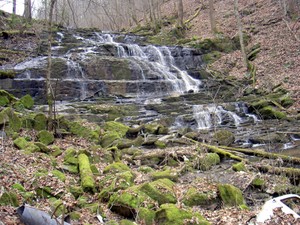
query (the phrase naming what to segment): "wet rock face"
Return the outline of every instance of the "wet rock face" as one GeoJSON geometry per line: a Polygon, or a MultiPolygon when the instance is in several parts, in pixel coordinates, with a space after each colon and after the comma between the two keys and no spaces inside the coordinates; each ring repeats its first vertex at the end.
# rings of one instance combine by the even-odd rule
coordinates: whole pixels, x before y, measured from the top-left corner
{"type": "MultiPolygon", "coordinates": [[[[105,95],[120,95],[128,97],[147,96],[166,96],[174,93],[179,94],[198,91],[201,82],[192,77],[200,77],[199,70],[202,64],[201,55],[200,51],[188,48],[145,45],[138,45],[144,42],[144,37],[126,35],[104,34],[91,31],[68,31],[58,32],[56,36],[56,43],[53,44],[52,53],[53,53],[51,78],[56,91],[58,100],[81,100],[92,97],[99,92],[105,95]],[[193,76],[189,76],[188,72],[193,76]]],[[[2,80],[0,87],[20,96],[28,93],[39,100],[44,98],[44,94],[39,90],[44,88],[45,79],[47,71],[47,56],[46,45],[41,44],[40,54],[45,54],[21,63],[12,68],[16,71],[16,76],[14,80],[6,79],[2,80]]]]}

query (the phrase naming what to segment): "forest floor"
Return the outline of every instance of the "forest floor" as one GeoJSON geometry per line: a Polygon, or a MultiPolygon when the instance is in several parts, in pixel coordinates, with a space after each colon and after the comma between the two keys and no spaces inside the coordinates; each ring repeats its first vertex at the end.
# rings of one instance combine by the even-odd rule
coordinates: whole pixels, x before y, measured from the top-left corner
{"type": "MultiPolygon", "coordinates": [[[[300,70],[300,21],[297,19],[292,19],[284,15],[282,7],[280,5],[280,1],[266,0],[239,0],[239,10],[242,20],[244,32],[250,35],[250,40],[246,48],[250,48],[259,43],[261,50],[254,61],[252,62],[257,68],[256,81],[256,87],[263,87],[270,90],[275,86],[281,84],[284,88],[288,89],[296,102],[293,107],[294,110],[300,110],[300,78],[299,74],[300,70]]],[[[210,38],[214,38],[210,28],[208,1],[188,0],[183,0],[184,8],[184,19],[186,20],[192,17],[200,7],[200,12],[198,16],[189,23],[190,28],[186,33],[187,37],[200,37],[201,39],[210,38]]],[[[231,37],[236,36],[238,32],[236,20],[234,13],[234,0],[215,0],[214,5],[217,29],[218,33],[231,37]]],[[[240,78],[246,77],[246,69],[243,63],[241,52],[238,50],[224,55],[209,67],[229,76],[240,78]]],[[[176,8],[173,1],[169,1],[164,5],[162,15],[167,15],[176,14],[176,8]]]]}

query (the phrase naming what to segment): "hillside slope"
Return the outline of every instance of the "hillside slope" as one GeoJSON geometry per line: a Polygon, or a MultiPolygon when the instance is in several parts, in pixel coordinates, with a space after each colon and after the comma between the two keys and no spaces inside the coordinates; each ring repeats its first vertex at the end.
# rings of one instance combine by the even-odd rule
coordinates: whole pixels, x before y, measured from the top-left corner
{"type": "MultiPolygon", "coordinates": [[[[257,67],[257,86],[271,89],[276,85],[282,84],[284,88],[290,90],[292,95],[295,100],[294,109],[299,109],[300,99],[300,78],[299,74],[300,68],[300,44],[299,40],[300,34],[300,22],[283,16],[283,11],[278,1],[266,0],[253,0],[249,1],[243,0],[239,0],[239,9],[242,19],[243,29],[246,34],[250,36],[250,40],[246,48],[249,49],[258,43],[261,49],[256,58],[252,63],[257,67]]],[[[198,16],[190,22],[189,28],[186,32],[187,37],[191,38],[197,36],[202,39],[209,38],[214,38],[210,30],[208,1],[184,0],[184,16],[185,20],[192,17],[200,6],[200,12],[198,16]]],[[[234,0],[215,0],[214,3],[218,35],[222,35],[232,37],[236,36],[238,31],[234,11],[234,0]]],[[[234,76],[242,79],[246,73],[246,69],[243,65],[240,50],[225,54],[210,66],[210,69],[216,70],[221,72],[227,76],[234,76]]],[[[174,1],[168,1],[163,8],[163,15],[167,15],[176,14],[176,8],[174,8],[174,1]]]]}

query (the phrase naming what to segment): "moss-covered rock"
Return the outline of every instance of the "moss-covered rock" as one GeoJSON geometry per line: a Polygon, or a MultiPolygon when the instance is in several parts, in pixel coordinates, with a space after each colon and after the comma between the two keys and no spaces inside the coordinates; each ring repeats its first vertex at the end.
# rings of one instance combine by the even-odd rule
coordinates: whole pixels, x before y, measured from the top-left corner
{"type": "Polygon", "coordinates": [[[19,205],[18,197],[17,197],[16,193],[10,192],[4,192],[0,197],[0,206],[9,206],[18,207],[19,205]]]}
{"type": "Polygon", "coordinates": [[[129,129],[129,127],[121,123],[114,121],[109,121],[104,124],[104,129],[107,131],[112,132],[116,132],[119,136],[120,138],[125,137],[126,134],[129,129]]]}
{"type": "Polygon", "coordinates": [[[12,188],[21,192],[26,192],[26,190],[23,185],[20,184],[20,183],[16,183],[12,185],[12,188]]]}
{"type": "Polygon", "coordinates": [[[22,123],[22,122],[17,114],[17,113],[13,112],[15,111],[9,107],[7,108],[6,108],[0,112],[0,125],[5,125],[5,130],[8,134],[12,134],[13,132],[17,132],[21,129],[22,123]]]}
{"type": "Polygon", "coordinates": [[[177,201],[175,194],[173,189],[175,185],[171,180],[167,179],[161,179],[148,183],[143,184],[140,189],[142,191],[150,197],[156,201],[160,204],[169,203],[176,203],[177,201]]]}
{"type": "Polygon", "coordinates": [[[252,182],[251,185],[256,188],[260,188],[259,189],[263,188],[264,184],[265,186],[265,181],[264,180],[259,178],[255,178],[252,182]]]}
{"type": "Polygon", "coordinates": [[[220,145],[226,146],[230,146],[233,142],[234,144],[235,139],[234,135],[231,131],[225,130],[220,130],[215,133],[214,133],[213,137],[216,142],[220,145]]]}
{"type": "Polygon", "coordinates": [[[238,188],[232,185],[228,184],[219,184],[218,187],[219,194],[225,206],[238,206],[245,205],[245,201],[241,190],[238,188]]]}
{"type": "Polygon", "coordinates": [[[76,199],[84,193],[84,192],[81,186],[70,186],[69,189],[70,192],[76,199]]]}
{"type": "Polygon", "coordinates": [[[155,134],[167,134],[168,132],[168,128],[164,126],[161,124],[154,122],[156,123],[151,123],[145,124],[144,128],[146,133],[155,134]]]}
{"type": "Polygon", "coordinates": [[[271,106],[266,106],[258,110],[259,113],[263,119],[285,119],[287,116],[285,112],[282,112],[271,106]]]}
{"type": "Polygon", "coordinates": [[[43,186],[45,187],[39,187],[34,191],[36,191],[36,195],[39,197],[44,198],[52,198],[56,196],[53,195],[53,191],[52,188],[48,186],[43,186]]]}
{"type": "Polygon", "coordinates": [[[175,182],[178,180],[178,176],[179,176],[178,172],[175,170],[169,169],[165,169],[167,170],[160,171],[156,171],[152,173],[150,174],[152,175],[150,175],[153,180],[156,180],[166,178],[171,180],[175,182]]]}
{"type": "Polygon", "coordinates": [[[51,150],[51,149],[47,147],[44,143],[39,142],[35,142],[34,145],[38,146],[41,152],[45,153],[49,153],[51,150]]]}
{"type": "Polygon", "coordinates": [[[139,223],[139,224],[152,225],[155,223],[155,211],[150,209],[144,208],[140,207],[142,208],[139,208],[138,213],[136,219],[139,223]]]}
{"type": "Polygon", "coordinates": [[[68,124],[68,128],[71,133],[80,137],[88,138],[89,139],[94,141],[98,141],[99,137],[100,129],[98,129],[94,130],[89,128],[85,126],[84,126],[78,122],[69,122],[68,124]]]}
{"type": "Polygon", "coordinates": [[[180,209],[173,204],[164,204],[162,205],[161,205],[159,210],[156,213],[155,220],[157,224],[164,225],[174,225],[191,224],[208,225],[211,224],[207,221],[205,219],[202,215],[198,213],[194,213],[191,209],[180,209]]]}
{"type": "Polygon", "coordinates": [[[42,143],[46,145],[52,144],[53,143],[55,139],[53,133],[50,132],[45,130],[41,130],[43,131],[40,131],[37,135],[38,140],[42,143]]]}
{"type": "Polygon", "coordinates": [[[79,172],[78,167],[78,165],[62,165],[61,169],[62,168],[64,170],[68,171],[70,173],[77,174],[79,172]]]}
{"type": "Polygon", "coordinates": [[[57,217],[63,214],[63,213],[67,213],[67,209],[65,208],[62,200],[61,199],[51,198],[49,199],[51,207],[51,208],[54,213],[55,210],[55,216],[57,216],[57,217]]]}
{"type": "Polygon", "coordinates": [[[52,173],[53,175],[63,182],[65,182],[66,178],[66,175],[60,171],[58,170],[53,170],[52,173]]]}
{"type": "Polygon", "coordinates": [[[133,173],[129,171],[125,171],[127,172],[123,172],[111,175],[107,175],[105,178],[101,179],[100,183],[99,184],[99,188],[101,191],[99,195],[99,198],[104,201],[108,201],[111,195],[117,191],[120,190],[124,190],[133,185],[134,179],[135,177],[133,173]]]}
{"type": "Polygon", "coordinates": [[[91,192],[95,192],[95,183],[92,171],[91,170],[89,161],[88,156],[84,154],[80,154],[78,157],[79,167],[81,183],[81,185],[84,191],[91,192]]]}
{"type": "Polygon", "coordinates": [[[235,164],[232,166],[232,168],[233,170],[238,172],[241,171],[247,171],[247,169],[244,162],[240,162],[235,164]]]}
{"type": "Polygon", "coordinates": [[[141,207],[146,208],[151,208],[155,206],[155,201],[149,197],[149,196],[144,193],[140,191],[138,186],[134,186],[125,190],[121,190],[113,194],[110,198],[108,207],[114,212],[127,218],[135,218],[137,214],[137,212],[141,207]]]}
{"type": "Polygon", "coordinates": [[[194,187],[192,187],[188,189],[184,196],[183,201],[183,202],[185,205],[190,207],[195,206],[209,207],[210,205],[215,203],[218,201],[217,196],[218,198],[217,193],[212,191],[204,192],[194,187]]]}
{"type": "Polygon", "coordinates": [[[101,138],[100,143],[103,148],[105,148],[113,146],[115,143],[117,146],[117,142],[116,144],[115,141],[120,139],[121,138],[119,134],[116,132],[108,132],[104,134],[101,138]]]}
{"type": "Polygon", "coordinates": [[[130,171],[130,168],[125,164],[121,162],[117,162],[113,163],[105,167],[103,171],[104,174],[111,173],[118,173],[123,172],[130,171]]]}
{"type": "Polygon", "coordinates": [[[47,125],[48,121],[46,116],[44,115],[46,114],[40,113],[34,116],[34,129],[38,131],[45,130],[47,129],[47,125]]]}
{"type": "Polygon", "coordinates": [[[28,95],[23,96],[20,100],[20,101],[26,109],[32,109],[34,105],[34,101],[32,97],[31,96],[27,94],[28,95]]]}
{"type": "Polygon", "coordinates": [[[24,150],[28,144],[28,143],[24,137],[20,137],[16,139],[15,139],[13,143],[14,143],[15,146],[19,149],[24,150]]]}
{"type": "Polygon", "coordinates": [[[6,106],[10,103],[9,99],[5,96],[0,96],[0,106],[6,106]]]}
{"type": "Polygon", "coordinates": [[[70,148],[66,149],[66,150],[64,154],[64,164],[69,164],[77,166],[78,164],[77,151],[73,148],[70,148]]]}
{"type": "Polygon", "coordinates": [[[218,154],[214,153],[206,153],[206,154],[199,158],[199,160],[195,163],[194,167],[203,171],[206,171],[212,168],[212,166],[216,165],[220,163],[220,156],[218,154]]]}

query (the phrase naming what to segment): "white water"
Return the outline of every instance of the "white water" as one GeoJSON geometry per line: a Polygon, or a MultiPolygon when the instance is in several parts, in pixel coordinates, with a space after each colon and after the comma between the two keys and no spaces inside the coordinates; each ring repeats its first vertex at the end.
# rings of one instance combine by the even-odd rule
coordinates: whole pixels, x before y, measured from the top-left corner
{"type": "Polygon", "coordinates": [[[212,104],[208,105],[194,105],[193,108],[193,116],[195,119],[197,123],[197,129],[208,129],[222,124],[223,123],[225,119],[234,122],[234,125],[237,126],[242,122],[242,118],[239,117],[236,113],[225,110],[222,106],[216,106],[215,104],[212,104]]]}

